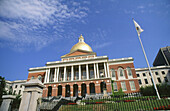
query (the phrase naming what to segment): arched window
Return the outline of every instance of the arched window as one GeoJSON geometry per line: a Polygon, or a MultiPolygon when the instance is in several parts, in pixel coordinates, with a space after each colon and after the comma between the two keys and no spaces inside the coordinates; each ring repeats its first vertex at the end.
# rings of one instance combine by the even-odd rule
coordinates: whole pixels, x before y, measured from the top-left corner
{"type": "Polygon", "coordinates": [[[52,96],[52,86],[48,86],[48,97],[52,96]]]}
{"type": "Polygon", "coordinates": [[[119,68],[118,70],[119,74],[120,77],[124,77],[124,72],[123,68],[119,68]]]}
{"type": "Polygon", "coordinates": [[[31,79],[34,79],[34,76],[32,76],[31,79]]]}
{"type": "Polygon", "coordinates": [[[132,72],[130,67],[127,67],[127,72],[128,76],[132,76],[132,72]]]}
{"type": "Polygon", "coordinates": [[[42,76],[40,74],[38,77],[38,80],[42,81],[42,76]]]}
{"type": "Polygon", "coordinates": [[[111,74],[111,77],[116,77],[115,70],[113,69],[110,70],[111,74]]]}

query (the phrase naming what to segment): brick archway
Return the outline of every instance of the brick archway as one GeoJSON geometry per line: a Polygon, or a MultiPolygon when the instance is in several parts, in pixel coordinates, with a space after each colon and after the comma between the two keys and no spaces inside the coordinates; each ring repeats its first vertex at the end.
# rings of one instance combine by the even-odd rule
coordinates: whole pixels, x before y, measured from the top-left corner
{"type": "Polygon", "coordinates": [[[73,86],[73,97],[79,96],[78,95],[78,86],[79,85],[75,84],[73,86]]]}
{"type": "Polygon", "coordinates": [[[60,84],[58,87],[58,96],[62,96],[62,86],[60,84]]]}
{"type": "Polygon", "coordinates": [[[89,84],[90,94],[95,94],[95,84],[94,83],[91,83],[89,84]]]}
{"type": "Polygon", "coordinates": [[[82,84],[81,85],[81,96],[84,97],[85,97],[85,96],[87,92],[86,84],[84,83],[82,84]]]}
{"type": "Polygon", "coordinates": [[[52,96],[52,86],[48,86],[48,97],[52,96]]]}
{"type": "Polygon", "coordinates": [[[66,88],[65,91],[65,97],[70,97],[70,85],[66,85],[65,88],[66,88]]]}
{"type": "Polygon", "coordinates": [[[101,94],[102,92],[103,94],[103,90],[106,89],[106,83],[104,81],[100,83],[101,94]]]}

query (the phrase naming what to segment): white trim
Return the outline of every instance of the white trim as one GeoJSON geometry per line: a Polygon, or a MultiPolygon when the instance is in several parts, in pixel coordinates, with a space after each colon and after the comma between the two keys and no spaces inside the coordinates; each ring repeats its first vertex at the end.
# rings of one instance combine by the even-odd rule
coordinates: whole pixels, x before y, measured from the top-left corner
{"type": "Polygon", "coordinates": [[[111,63],[108,62],[109,65],[113,65],[122,64],[133,63],[133,61],[123,61],[119,62],[111,63]]]}

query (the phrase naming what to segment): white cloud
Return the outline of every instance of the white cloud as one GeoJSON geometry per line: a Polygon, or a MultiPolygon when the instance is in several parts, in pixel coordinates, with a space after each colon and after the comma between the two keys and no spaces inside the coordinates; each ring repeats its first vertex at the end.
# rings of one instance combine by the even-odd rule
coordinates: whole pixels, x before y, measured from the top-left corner
{"type": "Polygon", "coordinates": [[[0,7],[0,42],[1,46],[8,45],[6,44],[11,45],[18,47],[32,46],[38,48],[40,48],[47,45],[51,42],[55,40],[56,40],[56,36],[60,37],[62,32],[64,32],[65,25],[66,21],[69,22],[75,19],[79,21],[84,21],[80,18],[86,17],[89,10],[87,7],[81,6],[82,4],[75,2],[70,3],[57,0],[1,0],[0,7]],[[49,30],[54,30],[55,37],[51,38],[49,42],[48,38],[49,30]]]}
{"type": "Polygon", "coordinates": [[[144,9],[146,7],[142,6],[137,6],[138,9],[144,9]]]}
{"type": "Polygon", "coordinates": [[[108,46],[112,44],[112,42],[106,42],[102,43],[98,43],[94,45],[94,49],[100,49],[108,46]]]}

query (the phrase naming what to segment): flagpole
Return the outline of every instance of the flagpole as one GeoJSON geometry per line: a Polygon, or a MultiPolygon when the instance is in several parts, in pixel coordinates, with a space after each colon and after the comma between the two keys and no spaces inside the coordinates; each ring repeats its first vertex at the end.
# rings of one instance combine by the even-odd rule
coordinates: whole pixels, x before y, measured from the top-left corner
{"type": "Polygon", "coordinates": [[[154,87],[156,91],[156,93],[158,97],[158,99],[161,99],[159,93],[157,89],[157,87],[153,78],[153,77],[149,63],[144,49],[140,36],[140,34],[138,34],[138,37],[143,51],[145,58],[146,61],[149,69],[149,73],[150,72],[153,83],[154,87]]]}

